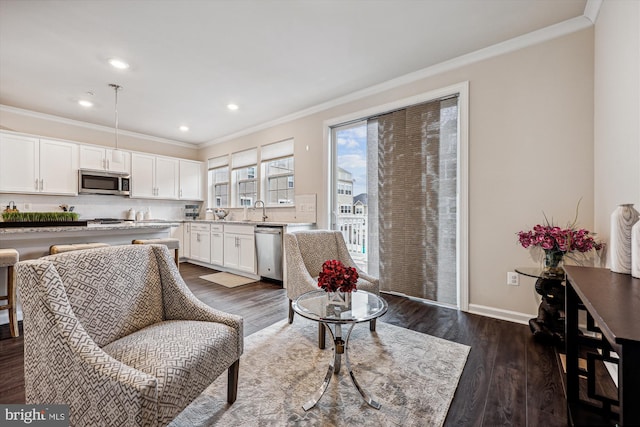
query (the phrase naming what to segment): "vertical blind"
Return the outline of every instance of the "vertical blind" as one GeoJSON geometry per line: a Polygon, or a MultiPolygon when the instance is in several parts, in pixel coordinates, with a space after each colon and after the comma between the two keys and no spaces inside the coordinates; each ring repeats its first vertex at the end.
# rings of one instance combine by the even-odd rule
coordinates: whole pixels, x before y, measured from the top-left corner
{"type": "Polygon", "coordinates": [[[370,273],[380,277],[381,290],[393,291],[430,300],[456,303],[456,257],[457,97],[413,106],[369,119],[367,125],[367,160],[369,219],[368,230],[369,240],[368,263],[370,273]]]}

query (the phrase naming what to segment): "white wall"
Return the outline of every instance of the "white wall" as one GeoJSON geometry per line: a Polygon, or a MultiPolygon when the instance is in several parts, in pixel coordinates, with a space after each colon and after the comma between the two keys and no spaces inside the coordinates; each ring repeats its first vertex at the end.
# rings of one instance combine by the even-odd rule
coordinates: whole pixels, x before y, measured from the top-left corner
{"type": "Polygon", "coordinates": [[[594,114],[595,188],[595,226],[598,233],[608,240],[610,215],[618,204],[627,203],[634,203],[637,210],[640,210],[640,1],[605,0],[602,5],[595,26],[595,110],[594,114]]]}
{"type": "Polygon", "coordinates": [[[318,197],[319,226],[327,227],[327,219],[320,214],[327,211],[327,187],[323,180],[323,156],[327,142],[323,139],[324,121],[465,81],[470,81],[469,163],[470,263],[470,303],[476,311],[524,319],[537,313],[538,297],[533,288],[533,279],[521,278],[521,287],[507,287],[505,273],[519,266],[536,265],[525,250],[517,246],[515,233],[543,221],[542,211],[562,225],[573,220],[577,201],[581,198],[580,225],[591,228],[593,223],[593,29],[588,29],[458,68],[248,135],[208,147],[201,151],[201,160],[289,138],[295,138],[296,193],[316,193],[318,197]]]}

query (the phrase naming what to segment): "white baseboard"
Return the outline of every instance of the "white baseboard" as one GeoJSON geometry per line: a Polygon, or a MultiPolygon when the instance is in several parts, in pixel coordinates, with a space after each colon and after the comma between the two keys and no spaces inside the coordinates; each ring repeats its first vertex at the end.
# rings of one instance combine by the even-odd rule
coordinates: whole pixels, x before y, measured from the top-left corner
{"type": "Polygon", "coordinates": [[[528,325],[529,319],[534,318],[538,315],[536,314],[531,314],[523,313],[507,310],[486,306],[475,304],[469,304],[469,308],[468,312],[484,316],[526,325],[528,325]]]}

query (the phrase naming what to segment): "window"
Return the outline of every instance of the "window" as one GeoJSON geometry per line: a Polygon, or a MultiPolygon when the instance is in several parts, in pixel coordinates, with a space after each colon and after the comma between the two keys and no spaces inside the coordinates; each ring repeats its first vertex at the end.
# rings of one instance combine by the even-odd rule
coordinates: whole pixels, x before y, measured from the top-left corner
{"type": "Polygon", "coordinates": [[[348,121],[332,128],[333,150],[333,210],[336,214],[333,228],[342,231],[352,257],[361,269],[380,278],[381,289],[453,305],[464,302],[458,292],[458,246],[466,244],[459,241],[458,216],[460,209],[458,195],[459,175],[458,154],[465,143],[460,134],[461,113],[458,94],[452,93],[403,107],[395,104],[390,110],[355,121],[348,121]],[[411,259],[385,256],[394,253],[412,253],[411,259]],[[406,239],[405,232],[414,234],[411,239],[406,239]]]}
{"type": "Polygon", "coordinates": [[[229,177],[228,156],[224,156],[217,158],[209,159],[208,164],[208,171],[209,207],[228,207],[230,202],[229,197],[229,177]]]}
{"type": "Polygon", "coordinates": [[[237,200],[236,198],[236,206],[242,207],[247,206],[252,206],[258,200],[257,195],[257,191],[256,166],[248,166],[250,167],[235,169],[234,172],[237,200]]]}
{"type": "Polygon", "coordinates": [[[269,206],[286,205],[293,205],[295,197],[294,172],[294,141],[291,139],[266,145],[261,147],[261,196],[264,197],[265,204],[269,206]]]}
{"type": "Polygon", "coordinates": [[[232,168],[232,189],[233,207],[237,207],[252,206],[258,199],[257,151],[257,149],[255,149],[246,150],[241,152],[233,153],[231,158],[232,168]]]}
{"type": "Polygon", "coordinates": [[[294,157],[289,157],[263,162],[264,174],[266,182],[265,189],[265,193],[266,203],[270,205],[279,204],[294,204],[294,157]]]}

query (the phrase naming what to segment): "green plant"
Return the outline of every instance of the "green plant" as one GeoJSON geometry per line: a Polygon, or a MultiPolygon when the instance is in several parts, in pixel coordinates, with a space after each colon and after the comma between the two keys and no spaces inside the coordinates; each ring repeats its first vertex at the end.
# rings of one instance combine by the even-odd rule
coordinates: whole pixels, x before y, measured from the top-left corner
{"type": "Polygon", "coordinates": [[[8,222],[56,222],[77,221],[79,217],[79,214],[74,212],[6,212],[2,214],[3,221],[8,222]]]}

